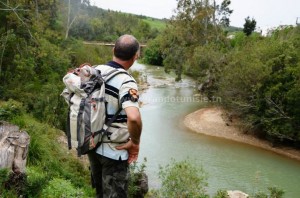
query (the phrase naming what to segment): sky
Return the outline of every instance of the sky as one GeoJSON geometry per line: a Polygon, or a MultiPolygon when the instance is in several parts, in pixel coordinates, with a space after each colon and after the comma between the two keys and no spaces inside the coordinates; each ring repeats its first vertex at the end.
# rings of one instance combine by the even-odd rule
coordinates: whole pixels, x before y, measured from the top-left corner
{"type": "MultiPolygon", "coordinates": [[[[231,22],[230,25],[238,27],[242,27],[245,22],[245,18],[248,16],[255,19],[257,23],[257,27],[263,29],[267,28],[276,27],[280,25],[295,25],[297,17],[299,17],[298,21],[300,21],[300,0],[231,0],[231,5],[230,7],[233,11],[230,18],[231,22]]],[[[91,0],[91,4],[106,9],[125,12],[130,13],[158,18],[170,18],[174,14],[174,10],[177,4],[176,0],[91,0]]],[[[221,3],[223,0],[216,0],[217,3],[221,3]]]]}

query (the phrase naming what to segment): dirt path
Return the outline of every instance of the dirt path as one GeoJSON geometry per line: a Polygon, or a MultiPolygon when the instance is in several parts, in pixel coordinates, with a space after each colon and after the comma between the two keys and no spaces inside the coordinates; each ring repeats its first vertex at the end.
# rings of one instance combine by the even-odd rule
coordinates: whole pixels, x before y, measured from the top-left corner
{"type": "Polygon", "coordinates": [[[207,135],[217,137],[228,139],[252,145],[258,147],[266,149],[285,156],[295,159],[300,161],[300,151],[290,148],[284,147],[276,148],[272,147],[270,143],[266,141],[261,140],[249,135],[243,133],[236,127],[232,125],[227,125],[223,118],[224,113],[222,109],[215,107],[209,108],[203,108],[186,116],[184,120],[184,124],[190,129],[198,133],[207,135]]]}

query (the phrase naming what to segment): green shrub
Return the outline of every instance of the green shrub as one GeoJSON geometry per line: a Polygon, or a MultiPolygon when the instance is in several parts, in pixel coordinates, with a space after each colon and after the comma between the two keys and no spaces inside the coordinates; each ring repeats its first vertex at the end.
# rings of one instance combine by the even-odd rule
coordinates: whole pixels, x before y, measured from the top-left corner
{"type": "MultiPolygon", "coordinates": [[[[26,197],[41,197],[40,194],[47,184],[47,181],[52,178],[62,178],[70,182],[76,188],[83,189],[84,196],[89,197],[94,197],[94,192],[90,184],[90,176],[86,166],[70,153],[67,149],[67,145],[63,145],[56,140],[63,135],[62,131],[52,128],[48,124],[43,124],[38,122],[30,116],[25,114],[15,119],[16,122],[23,123],[22,130],[27,131],[30,136],[30,140],[29,151],[27,160],[28,170],[27,169],[28,176],[24,191],[26,197]]],[[[13,189],[9,190],[13,192],[13,189]]]]}
{"type": "Polygon", "coordinates": [[[259,192],[254,195],[254,198],[283,198],[284,192],[283,190],[276,187],[269,187],[268,190],[269,190],[269,194],[263,192],[259,192]]]}
{"type": "MultiPolygon", "coordinates": [[[[128,197],[132,197],[132,198],[144,196],[147,192],[148,191],[148,187],[147,185],[147,189],[141,189],[140,186],[143,181],[143,180],[147,179],[147,176],[145,172],[146,165],[145,164],[147,160],[144,157],[144,163],[143,163],[140,165],[137,164],[137,162],[135,162],[129,166],[130,172],[129,182],[128,189],[128,197]]],[[[149,181],[144,181],[147,182],[149,181]]]]}
{"type": "Polygon", "coordinates": [[[218,94],[222,99],[223,106],[233,115],[241,118],[242,124],[245,130],[253,132],[257,136],[267,139],[275,144],[280,143],[285,143],[291,145],[295,145],[299,144],[300,112],[299,104],[300,98],[299,90],[300,80],[300,64],[299,37],[296,33],[300,31],[297,28],[293,29],[283,30],[279,35],[277,31],[272,37],[262,37],[253,35],[247,38],[241,39],[243,45],[235,46],[233,50],[227,53],[226,63],[223,67],[217,83],[217,88],[218,94]]]}
{"type": "Polygon", "coordinates": [[[24,112],[24,108],[22,104],[23,103],[18,102],[14,100],[11,99],[6,102],[4,102],[0,103],[0,120],[4,120],[9,121],[13,119],[15,117],[22,115],[24,112]]]}
{"type": "Polygon", "coordinates": [[[162,185],[160,189],[159,188],[159,193],[160,197],[178,197],[185,198],[189,197],[206,198],[209,196],[206,193],[205,187],[207,186],[207,176],[202,167],[203,166],[198,166],[194,165],[191,161],[187,160],[176,162],[173,159],[172,163],[164,167],[160,167],[159,177],[162,181],[162,185]]]}
{"type": "Polygon", "coordinates": [[[268,195],[266,193],[262,192],[259,192],[255,194],[254,197],[255,198],[268,198],[268,195]]]}
{"type": "Polygon", "coordinates": [[[0,191],[0,197],[3,198],[1,197],[6,198],[14,198],[18,197],[17,193],[13,190],[9,190],[9,191],[5,189],[2,191],[0,191]]]}
{"type": "Polygon", "coordinates": [[[228,198],[228,195],[227,190],[218,190],[216,194],[213,198],[228,198]]]}
{"type": "Polygon", "coordinates": [[[0,169],[0,188],[1,190],[4,184],[9,178],[9,170],[5,168],[4,169],[0,169]]]}
{"type": "Polygon", "coordinates": [[[273,198],[282,198],[284,194],[284,190],[280,189],[276,187],[269,187],[268,189],[270,193],[270,197],[273,198]]]}
{"type": "Polygon", "coordinates": [[[35,166],[30,166],[32,167],[28,167],[26,171],[27,176],[26,189],[26,195],[29,197],[39,197],[43,188],[49,179],[49,178],[45,172],[39,167],[35,166]]]}
{"type": "Polygon", "coordinates": [[[0,197],[6,198],[11,198],[18,197],[23,195],[26,189],[26,174],[16,174],[6,168],[2,169],[0,169],[0,197]]]}
{"type": "Polygon", "coordinates": [[[83,194],[81,190],[74,187],[70,181],[64,179],[58,178],[53,178],[49,183],[43,190],[41,194],[41,197],[50,198],[68,198],[79,197],[83,197],[83,194]]]}
{"type": "Polygon", "coordinates": [[[43,162],[48,161],[49,157],[52,157],[49,149],[49,145],[51,145],[51,140],[46,136],[49,135],[49,130],[45,127],[39,126],[35,124],[31,124],[31,121],[27,120],[26,119],[27,125],[26,130],[30,136],[31,137],[30,142],[28,156],[28,164],[30,165],[34,165],[43,164],[43,162]]]}
{"type": "Polygon", "coordinates": [[[147,64],[162,66],[163,64],[163,60],[162,51],[160,47],[161,39],[162,38],[158,37],[157,38],[149,42],[148,42],[147,46],[144,51],[143,56],[143,62],[145,62],[147,64]]]}

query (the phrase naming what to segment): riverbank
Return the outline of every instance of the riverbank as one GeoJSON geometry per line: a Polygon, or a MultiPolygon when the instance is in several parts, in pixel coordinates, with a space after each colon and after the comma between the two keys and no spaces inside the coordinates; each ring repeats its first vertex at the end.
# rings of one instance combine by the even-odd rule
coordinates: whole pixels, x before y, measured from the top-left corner
{"type": "Polygon", "coordinates": [[[247,144],[265,149],[300,161],[300,151],[298,150],[286,147],[272,147],[271,143],[254,137],[250,135],[246,134],[239,130],[235,122],[228,124],[224,119],[224,112],[221,108],[217,107],[211,107],[207,108],[203,108],[186,116],[184,120],[184,124],[190,129],[195,132],[207,135],[216,137],[223,138],[247,144]]]}

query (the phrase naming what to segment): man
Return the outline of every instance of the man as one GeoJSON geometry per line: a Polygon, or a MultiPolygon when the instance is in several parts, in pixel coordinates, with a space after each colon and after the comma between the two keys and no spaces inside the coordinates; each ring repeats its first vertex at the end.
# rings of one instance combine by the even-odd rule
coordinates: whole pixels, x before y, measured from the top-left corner
{"type": "MultiPolygon", "coordinates": [[[[96,187],[97,197],[114,197],[118,198],[127,197],[128,177],[129,177],[128,164],[137,160],[139,151],[140,135],[141,137],[142,125],[141,116],[139,111],[137,85],[133,77],[126,73],[118,74],[106,83],[106,91],[105,89],[107,104],[107,118],[110,119],[115,115],[119,108],[123,108],[121,112],[117,117],[116,120],[112,123],[110,128],[117,130],[126,128],[126,133],[129,133],[129,140],[124,144],[117,144],[104,142],[94,151],[88,154],[90,162],[94,186],[96,187]]],[[[131,35],[123,35],[117,40],[113,49],[113,60],[104,65],[97,67],[101,72],[104,75],[115,69],[126,71],[131,67],[139,55],[139,42],[131,35]]]]}

